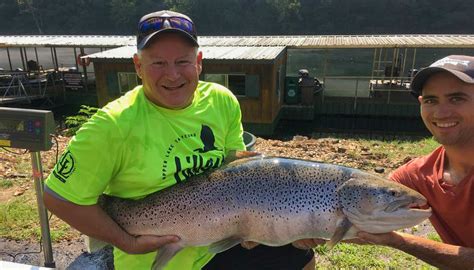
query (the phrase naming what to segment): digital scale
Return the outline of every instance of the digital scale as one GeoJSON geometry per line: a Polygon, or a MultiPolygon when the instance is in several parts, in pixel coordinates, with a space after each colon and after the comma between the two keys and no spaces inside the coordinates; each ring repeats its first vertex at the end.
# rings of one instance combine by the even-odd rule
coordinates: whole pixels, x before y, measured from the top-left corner
{"type": "Polygon", "coordinates": [[[0,107],[0,147],[7,147],[25,149],[32,151],[47,151],[52,147],[51,136],[55,131],[55,125],[53,113],[50,111],[10,108],[0,107]]]}
{"type": "Polygon", "coordinates": [[[53,259],[47,209],[45,207],[43,201],[43,178],[40,151],[47,151],[51,149],[52,145],[51,137],[55,130],[55,123],[52,111],[14,108],[0,107],[0,147],[25,149],[29,151],[31,155],[32,167],[32,176],[34,180],[37,200],[38,209],[41,227],[42,243],[45,261],[44,262],[45,267],[55,268],[55,263],[53,259]]]}

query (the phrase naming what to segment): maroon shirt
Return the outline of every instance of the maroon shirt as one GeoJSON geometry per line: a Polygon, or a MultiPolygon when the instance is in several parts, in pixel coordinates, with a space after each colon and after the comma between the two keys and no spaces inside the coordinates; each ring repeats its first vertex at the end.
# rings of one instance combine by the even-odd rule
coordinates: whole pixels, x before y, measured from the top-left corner
{"type": "Polygon", "coordinates": [[[474,169],[459,183],[455,185],[447,183],[443,180],[445,153],[445,149],[441,146],[428,155],[423,157],[417,158],[400,167],[391,174],[391,179],[415,190],[422,194],[427,200],[433,211],[430,221],[444,242],[450,244],[467,247],[474,248],[474,169]]]}

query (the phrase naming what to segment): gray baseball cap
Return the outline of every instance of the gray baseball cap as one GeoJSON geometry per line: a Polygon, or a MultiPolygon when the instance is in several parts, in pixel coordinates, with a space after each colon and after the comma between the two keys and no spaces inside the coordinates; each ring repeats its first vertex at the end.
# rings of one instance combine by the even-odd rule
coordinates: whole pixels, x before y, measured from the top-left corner
{"type": "Polygon", "coordinates": [[[452,74],[461,80],[465,82],[470,84],[474,84],[474,56],[458,55],[450,55],[435,62],[428,67],[423,69],[416,74],[411,83],[411,87],[415,95],[421,95],[421,91],[423,86],[430,76],[434,74],[442,71],[446,71],[452,74]]]}

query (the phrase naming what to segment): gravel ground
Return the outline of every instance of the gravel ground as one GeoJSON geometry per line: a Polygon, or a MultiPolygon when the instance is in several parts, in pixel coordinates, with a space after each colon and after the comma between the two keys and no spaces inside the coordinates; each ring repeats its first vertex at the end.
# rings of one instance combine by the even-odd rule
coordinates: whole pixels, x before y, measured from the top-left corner
{"type": "MultiPolygon", "coordinates": [[[[0,238],[0,260],[39,266],[44,266],[44,254],[41,250],[40,242],[35,243],[31,241],[19,241],[4,239],[0,238]]],[[[52,247],[53,251],[53,258],[57,269],[64,269],[77,257],[86,251],[85,247],[81,239],[74,239],[76,240],[57,242],[59,243],[53,243],[52,247]]]]}

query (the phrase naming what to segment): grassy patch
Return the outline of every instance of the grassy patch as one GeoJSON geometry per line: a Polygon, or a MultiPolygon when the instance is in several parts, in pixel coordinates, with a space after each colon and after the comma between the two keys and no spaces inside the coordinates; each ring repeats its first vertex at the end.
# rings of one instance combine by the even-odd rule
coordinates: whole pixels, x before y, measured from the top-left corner
{"type": "MultiPolygon", "coordinates": [[[[0,203],[0,237],[17,240],[21,240],[40,239],[41,233],[41,228],[34,191],[27,191],[24,196],[14,197],[9,201],[0,203]]],[[[69,225],[56,218],[50,219],[51,239],[55,241],[66,239],[71,239],[79,235],[77,231],[71,229],[69,225]]]]}
{"type": "Polygon", "coordinates": [[[386,247],[369,245],[362,245],[339,243],[333,250],[329,251],[326,250],[321,253],[320,247],[316,248],[317,269],[324,269],[328,268],[335,269],[347,268],[364,269],[368,268],[383,269],[421,269],[437,269],[430,266],[410,255],[394,249],[386,247]]]}
{"type": "Polygon", "coordinates": [[[428,233],[427,238],[434,241],[441,242],[442,242],[441,238],[440,237],[437,233],[433,232],[429,232],[431,233],[428,233]]]}
{"type": "Polygon", "coordinates": [[[4,237],[17,240],[29,239],[38,237],[37,229],[40,228],[37,209],[31,200],[31,196],[23,196],[19,197],[15,197],[8,201],[0,204],[1,211],[0,212],[0,237],[4,237]]]}
{"type": "Polygon", "coordinates": [[[374,140],[360,140],[361,144],[372,151],[372,153],[377,154],[384,158],[393,159],[402,156],[406,156],[415,157],[425,155],[429,153],[440,145],[431,137],[413,141],[403,140],[384,141],[374,140]]]}
{"type": "Polygon", "coordinates": [[[13,187],[13,181],[9,179],[0,179],[0,188],[5,189],[12,187],[13,187]]]}

